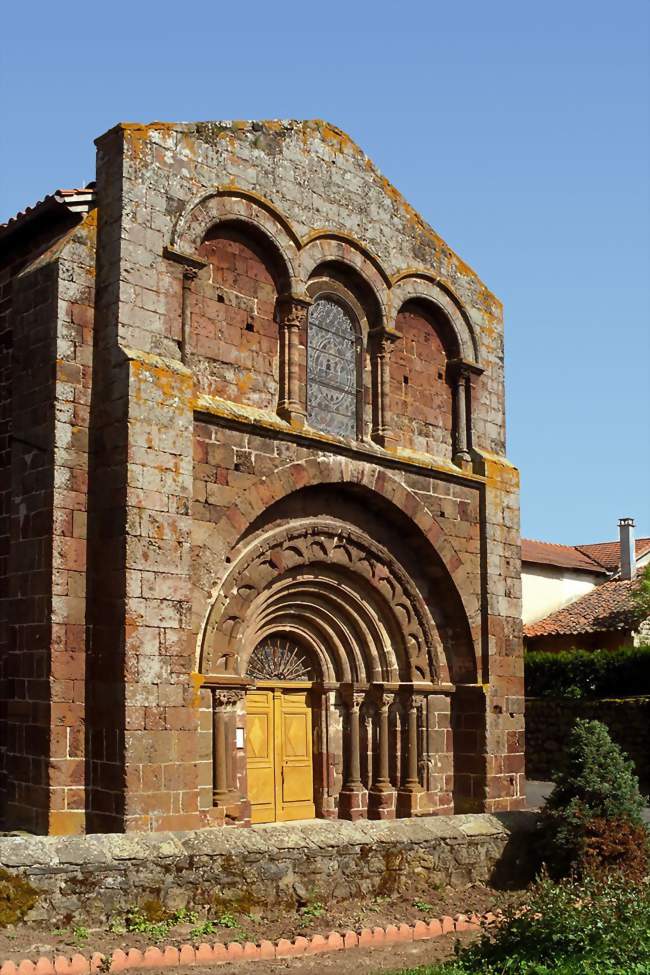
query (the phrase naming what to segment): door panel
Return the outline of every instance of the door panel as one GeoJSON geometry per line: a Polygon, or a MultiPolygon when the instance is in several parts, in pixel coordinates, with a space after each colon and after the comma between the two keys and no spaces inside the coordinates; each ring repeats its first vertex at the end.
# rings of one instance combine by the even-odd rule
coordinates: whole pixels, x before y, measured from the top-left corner
{"type": "Polygon", "coordinates": [[[275,724],[281,730],[281,786],[278,818],[286,820],[291,819],[313,818],[315,811],[313,800],[312,742],[311,711],[308,692],[286,692],[281,695],[279,721],[275,724]]]}
{"type": "Polygon", "coordinates": [[[251,814],[252,822],[267,822],[275,820],[275,771],[273,726],[274,722],[273,696],[271,692],[254,692],[246,696],[247,726],[246,744],[247,750],[248,794],[251,805],[251,814]]]}
{"type": "Polygon", "coordinates": [[[267,691],[255,691],[246,696],[247,722],[247,753],[248,791],[253,822],[270,822],[278,820],[313,818],[315,814],[313,799],[312,732],[310,696],[309,692],[275,689],[267,691]]]}

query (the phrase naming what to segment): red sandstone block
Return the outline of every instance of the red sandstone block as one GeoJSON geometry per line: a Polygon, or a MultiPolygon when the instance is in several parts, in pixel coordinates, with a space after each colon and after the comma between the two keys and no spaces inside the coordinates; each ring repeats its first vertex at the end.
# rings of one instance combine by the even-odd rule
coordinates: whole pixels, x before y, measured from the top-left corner
{"type": "Polygon", "coordinates": [[[428,940],[431,936],[428,924],[418,919],[413,926],[413,940],[428,940]]]}
{"type": "MultiPolygon", "coordinates": [[[[54,960],[54,968],[57,975],[68,975],[69,969],[69,958],[65,956],[57,955],[54,960]]],[[[124,955],[124,963],[121,968],[113,969],[116,971],[122,971],[126,966],[126,956],[123,952],[120,954],[124,955]]]]}
{"type": "Polygon", "coordinates": [[[439,920],[441,920],[442,932],[444,934],[454,932],[455,928],[454,921],[450,916],[444,916],[439,920]]]}
{"type": "Polygon", "coordinates": [[[92,954],[90,962],[90,969],[91,975],[94,975],[102,969],[105,962],[105,957],[102,953],[96,952],[92,954]]]}
{"type": "Polygon", "coordinates": [[[433,938],[440,936],[443,932],[443,928],[441,923],[439,919],[434,919],[429,922],[429,927],[430,937],[433,938]]]}
{"type": "Polygon", "coordinates": [[[179,966],[188,965],[193,965],[196,961],[196,953],[194,947],[189,944],[183,944],[180,949],[179,954],[179,966]]]}
{"type": "MultiPolygon", "coordinates": [[[[124,971],[128,966],[126,953],[121,949],[117,949],[112,953],[110,967],[110,972],[116,972],[116,973],[124,971]]],[[[55,959],[55,969],[58,975],[59,970],[57,967],[55,959]]],[[[66,963],[65,973],[67,973],[67,965],[66,963]]]]}
{"type": "Polygon", "coordinates": [[[53,975],[54,971],[53,963],[49,958],[41,957],[37,959],[35,966],[35,971],[36,975],[53,975]]]}
{"type": "Polygon", "coordinates": [[[143,959],[143,968],[159,968],[163,963],[163,953],[158,947],[151,946],[144,950],[143,959]]]}
{"type": "Polygon", "coordinates": [[[230,959],[225,945],[221,943],[214,943],[212,946],[213,958],[216,963],[223,963],[229,961],[230,959]]]}
{"type": "Polygon", "coordinates": [[[399,931],[399,940],[403,942],[413,941],[413,930],[410,925],[406,924],[400,924],[398,929],[399,931]]]}
{"type": "Polygon", "coordinates": [[[473,926],[469,922],[469,920],[465,914],[459,914],[454,917],[455,929],[457,931],[465,931],[472,930],[473,926]]]}
{"type": "Polygon", "coordinates": [[[329,951],[343,950],[344,944],[343,939],[339,933],[333,931],[329,933],[327,940],[328,948],[329,951]]]}
{"type": "Polygon", "coordinates": [[[243,947],[243,958],[250,960],[259,960],[261,956],[259,947],[255,944],[250,942],[246,942],[243,947]]]}
{"type": "Polygon", "coordinates": [[[292,943],[288,939],[282,938],[278,940],[276,947],[276,958],[290,957],[292,954],[292,943]]]}
{"type": "Polygon", "coordinates": [[[385,944],[385,932],[383,928],[377,926],[372,929],[372,944],[376,946],[385,944]]]}
{"type": "Polygon", "coordinates": [[[174,967],[179,965],[179,953],[177,948],[173,946],[166,946],[163,951],[163,967],[174,967]]]}
{"type": "Polygon", "coordinates": [[[299,936],[294,939],[294,945],[301,955],[305,954],[309,945],[309,939],[303,936],[299,936]]]}
{"type": "Polygon", "coordinates": [[[206,943],[201,943],[196,949],[196,964],[210,964],[214,961],[214,957],[212,947],[206,943]]]}
{"type": "Polygon", "coordinates": [[[35,970],[35,966],[32,961],[27,959],[23,959],[18,965],[17,970],[18,975],[34,975],[35,970]]]}
{"type": "Polygon", "coordinates": [[[310,955],[327,951],[328,950],[328,944],[326,939],[320,935],[314,935],[311,939],[306,950],[305,954],[310,955]]]}
{"type": "Polygon", "coordinates": [[[387,925],[385,931],[385,940],[387,944],[392,944],[397,942],[400,940],[399,931],[398,927],[394,925],[387,925]]]}
{"type": "Polygon", "coordinates": [[[243,946],[237,942],[229,942],[226,947],[227,960],[230,961],[242,959],[244,953],[243,946]]]}
{"type": "Polygon", "coordinates": [[[90,964],[88,958],[78,952],[72,957],[69,969],[70,975],[89,975],[90,969],[90,964]]]}
{"type": "Polygon", "coordinates": [[[268,959],[272,959],[276,957],[276,949],[275,945],[271,942],[267,940],[263,940],[260,944],[260,959],[264,960],[268,959]]]}
{"type": "Polygon", "coordinates": [[[125,967],[130,969],[141,968],[143,963],[143,957],[142,953],[139,949],[133,948],[127,952],[125,967]]]}
{"type": "Polygon", "coordinates": [[[358,946],[359,942],[359,936],[353,931],[349,930],[345,932],[344,939],[344,948],[349,949],[358,946]]]}
{"type": "Polygon", "coordinates": [[[16,975],[17,971],[17,965],[12,961],[5,961],[0,968],[0,975],[16,975]]]}
{"type": "Polygon", "coordinates": [[[365,947],[369,946],[373,944],[373,934],[371,930],[367,928],[363,928],[359,934],[358,941],[359,947],[365,947]]]}

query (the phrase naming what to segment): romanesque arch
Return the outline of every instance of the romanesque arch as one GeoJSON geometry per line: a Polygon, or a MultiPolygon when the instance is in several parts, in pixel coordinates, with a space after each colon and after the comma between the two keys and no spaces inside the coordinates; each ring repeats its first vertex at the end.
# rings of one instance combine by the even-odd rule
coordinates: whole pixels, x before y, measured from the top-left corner
{"type": "Polygon", "coordinates": [[[397,276],[390,291],[390,312],[392,321],[406,302],[416,299],[431,303],[443,311],[455,333],[458,357],[469,363],[480,364],[480,349],[476,334],[461,304],[451,291],[429,275],[415,270],[410,270],[397,276]]]}

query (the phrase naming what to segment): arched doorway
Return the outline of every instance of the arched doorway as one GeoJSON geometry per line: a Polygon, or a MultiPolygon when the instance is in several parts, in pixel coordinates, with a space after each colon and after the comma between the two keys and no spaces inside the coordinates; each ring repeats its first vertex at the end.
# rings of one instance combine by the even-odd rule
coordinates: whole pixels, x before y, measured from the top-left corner
{"type": "Polygon", "coordinates": [[[310,818],[382,818],[451,809],[453,764],[450,725],[452,686],[439,629],[411,577],[388,550],[357,527],[331,516],[316,521],[298,518],[269,527],[241,546],[214,598],[203,636],[201,663],[206,682],[215,690],[215,802],[231,802],[236,792],[248,803],[253,822],[310,818]],[[241,738],[238,774],[231,774],[236,763],[225,753],[233,748],[234,727],[241,738]]]}

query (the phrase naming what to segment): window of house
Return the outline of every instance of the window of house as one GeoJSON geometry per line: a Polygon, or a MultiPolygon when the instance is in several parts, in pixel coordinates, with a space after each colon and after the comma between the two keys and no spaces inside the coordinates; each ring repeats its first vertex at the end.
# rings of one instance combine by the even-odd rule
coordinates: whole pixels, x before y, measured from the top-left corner
{"type": "Polygon", "coordinates": [[[351,312],[342,304],[330,298],[318,298],[309,310],[307,343],[308,359],[307,418],[310,426],[321,431],[348,438],[356,438],[358,426],[358,382],[360,341],[355,320],[351,312]]]}

